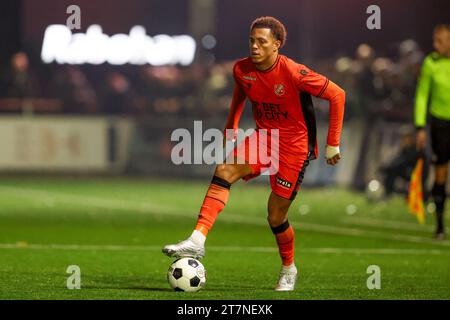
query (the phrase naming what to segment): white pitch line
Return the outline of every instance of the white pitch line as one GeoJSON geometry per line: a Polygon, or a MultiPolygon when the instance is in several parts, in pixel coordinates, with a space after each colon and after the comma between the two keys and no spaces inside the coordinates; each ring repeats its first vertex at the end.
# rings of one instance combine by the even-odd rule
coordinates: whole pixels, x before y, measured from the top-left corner
{"type": "Polygon", "coordinates": [[[185,216],[187,215],[178,213],[179,209],[175,211],[175,208],[170,208],[166,206],[161,206],[149,203],[149,202],[139,204],[133,201],[129,201],[116,199],[113,198],[109,199],[100,198],[91,196],[67,194],[55,191],[48,191],[25,188],[11,187],[0,186],[0,196],[7,193],[11,196],[15,196],[33,198],[34,201],[39,201],[45,205],[58,203],[64,203],[103,208],[114,210],[131,210],[139,212],[167,215],[170,214],[180,216],[185,216]]]}
{"type": "MultiPolygon", "coordinates": [[[[162,247],[153,245],[146,246],[146,245],[84,245],[74,244],[29,244],[20,242],[18,243],[0,243],[0,249],[33,250],[64,250],[87,251],[146,251],[144,252],[160,251],[162,247]]],[[[450,250],[426,249],[400,249],[378,248],[305,248],[297,249],[298,254],[306,253],[329,254],[367,254],[390,255],[450,255],[450,250]]],[[[235,246],[207,246],[206,251],[237,252],[277,252],[279,248],[275,247],[235,246]]]]}
{"type": "MultiPolygon", "coordinates": [[[[22,198],[27,197],[42,203],[64,203],[74,205],[88,206],[111,210],[124,210],[160,216],[170,216],[190,218],[195,218],[198,213],[192,212],[182,213],[179,208],[166,206],[156,205],[149,202],[141,203],[137,203],[134,201],[114,199],[108,199],[89,196],[73,195],[52,191],[51,192],[26,188],[22,188],[5,186],[0,186],[0,195],[5,194],[22,198]]],[[[397,234],[390,232],[364,230],[355,228],[341,227],[303,222],[299,222],[291,221],[291,225],[296,229],[347,236],[356,236],[393,241],[400,241],[450,247],[450,241],[447,240],[439,241],[429,238],[411,235],[397,234]]],[[[267,222],[265,218],[253,217],[233,214],[227,213],[220,215],[219,219],[228,222],[241,223],[260,226],[267,226],[267,222]]]]}
{"type": "MultiPolygon", "coordinates": [[[[413,223],[401,221],[397,221],[377,219],[368,217],[345,217],[340,221],[345,224],[354,225],[369,226],[390,229],[406,231],[430,232],[434,231],[435,227],[430,225],[420,225],[417,223],[413,223]]],[[[446,228],[447,233],[450,233],[450,228],[446,228]]]]}

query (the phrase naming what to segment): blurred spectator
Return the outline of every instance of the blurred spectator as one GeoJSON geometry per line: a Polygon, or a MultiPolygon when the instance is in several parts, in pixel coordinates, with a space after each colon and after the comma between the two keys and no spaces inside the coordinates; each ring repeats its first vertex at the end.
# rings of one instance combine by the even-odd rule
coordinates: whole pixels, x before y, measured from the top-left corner
{"type": "Polygon", "coordinates": [[[29,60],[27,54],[23,52],[18,52],[12,56],[11,61],[10,68],[5,74],[3,78],[3,83],[1,87],[5,87],[5,92],[0,95],[7,97],[22,98],[26,98],[35,96],[39,95],[38,87],[36,78],[34,74],[30,69],[29,64],[29,60]]]}
{"type": "Polygon", "coordinates": [[[372,69],[372,65],[375,59],[375,51],[368,45],[363,43],[359,45],[356,51],[356,55],[355,64],[353,68],[355,79],[356,77],[356,90],[358,94],[359,102],[366,110],[364,113],[366,117],[370,118],[370,112],[378,107],[376,102],[377,94],[377,87],[379,90],[380,85],[375,83],[375,76],[372,69]]]}
{"type": "Polygon", "coordinates": [[[145,66],[140,74],[141,83],[138,89],[140,94],[144,95],[148,102],[148,106],[147,110],[151,113],[166,113],[171,114],[181,112],[181,98],[183,89],[183,75],[180,69],[174,66],[157,66],[159,67],[145,66]]]}
{"type": "MultiPolygon", "coordinates": [[[[380,173],[384,176],[385,199],[389,198],[395,193],[395,184],[399,178],[404,182],[404,186],[408,186],[412,172],[419,156],[417,149],[416,151],[415,134],[415,128],[411,126],[406,125],[399,128],[400,142],[400,149],[397,155],[387,164],[380,167],[380,173]]],[[[427,199],[428,195],[426,185],[429,164],[429,160],[427,156],[423,156],[425,161],[422,179],[422,187],[424,199],[427,199]]],[[[406,187],[402,192],[407,193],[406,187]]]]}
{"type": "Polygon", "coordinates": [[[211,68],[209,75],[205,80],[203,88],[203,103],[206,114],[211,115],[216,115],[221,114],[225,116],[227,115],[231,101],[231,96],[234,83],[232,72],[233,64],[227,63],[217,64],[211,68]]]}
{"type": "MultiPolygon", "coordinates": [[[[83,71],[91,70],[84,66],[54,66],[51,97],[59,98],[64,101],[64,113],[90,113],[97,112],[111,114],[142,113],[165,115],[205,117],[225,116],[228,112],[234,83],[232,69],[235,61],[226,61],[208,65],[195,63],[188,67],[168,66],[132,66],[128,65],[121,67],[108,66],[96,68],[91,77],[95,82],[91,83],[83,71]]],[[[379,119],[409,122],[414,95],[415,85],[423,55],[416,42],[410,39],[406,39],[397,45],[397,55],[389,57],[379,56],[370,45],[363,43],[356,48],[354,57],[340,56],[335,59],[317,59],[307,63],[316,71],[329,75],[331,79],[346,89],[347,94],[345,119],[356,117],[365,119],[372,123],[375,118],[379,119]]],[[[2,95],[12,97],[23,97],[40,96],[34,75],[29,69],[28,56],[20,51],[12,57],[10,70],[3,78],[2,95]]],[[[328,104],[318,99],[315,103],[318,121],[328,121],[328,104]]]]}
{"type": "Polygon", "coordinates": [[[358,91],[356,86],[357,80],[355,76],[357,69],[355,62],[349,57],[344,56],[339,58],[334,62],[334,66],[336,73],[334,81],[346,90],[346,108],[344,116],[346,120],[347,119],[356,117],[357,118],[361,118],[365,115],[366,111],[363,106],[358,99],[358,91]]]}
{"type": "Polygon", "coordinates": [[[63,110],[66,113],[92,113],[96,111],[97,105],[97,100],[96,93],[86,76],[78,66],[65,66],[58,69],[54,78],[53,83],[54,95],[65,103],[63,110]]]}
{"type": "Polygon", "coordinates": [[[134,107],[134,95],[130,87],[130,83],[126,77],[122,74],[118,72],[112,72],[107,75],[105,93],[104,91],[101,112],[108,114],[124,114],[132,112],[135,108],[134,107]]]}

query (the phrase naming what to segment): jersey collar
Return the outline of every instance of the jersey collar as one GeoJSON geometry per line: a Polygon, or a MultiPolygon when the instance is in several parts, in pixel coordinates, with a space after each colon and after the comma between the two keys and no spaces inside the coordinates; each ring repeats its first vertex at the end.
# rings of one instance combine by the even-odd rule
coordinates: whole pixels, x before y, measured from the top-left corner
{"type": "Polygon", "coordinates": [[[263,73],[267,73],[271,71],[277,66],[280,59],[280,54],[278,54],[277,57],[276,61],[274,62],[272,66],[267,69],[263,70],[258,70],[255,66],[256,71],[259,72],[263,73]]]}

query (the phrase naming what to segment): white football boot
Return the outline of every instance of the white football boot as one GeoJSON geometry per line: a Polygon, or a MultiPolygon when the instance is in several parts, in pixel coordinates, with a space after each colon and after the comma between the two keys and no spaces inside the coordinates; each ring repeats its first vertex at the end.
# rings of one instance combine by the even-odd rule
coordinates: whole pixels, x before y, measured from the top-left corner
{"type": "Polygon", "coordinates": [[[281,269],[278,283],[275,288],[275,291],[292,291],[295,289],[295,285],[297,280],[297,270],[294,264],[292,264],[292,265],[288,267],[282,266],[282,269],[281,269]]]}
{"type": "Polygon", "coordinates": [[[191,257],[199,260],[203,258],[205,254],[204,241],[204,236],[199,233],[198,231],[194,231],[193,235],[187,239],[176,244],[167,245],[163,247],[162,252],[168,256],[178,258],[187,257],[191,257]],[[202,239],[197,239],[200,237],[202,239]]]}

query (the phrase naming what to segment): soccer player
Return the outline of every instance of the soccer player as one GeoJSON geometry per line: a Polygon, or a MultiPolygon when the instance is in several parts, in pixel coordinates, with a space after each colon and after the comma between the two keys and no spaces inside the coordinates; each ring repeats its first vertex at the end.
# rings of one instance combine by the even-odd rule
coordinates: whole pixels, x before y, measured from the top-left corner
{"type": "Polygon", "coordinates": [[[423,63],[416,91],[415,110],[415,125],[417,129],[416,138],[416,145],[418,150],[423,150],[426,142],[427,109],[428,103],[430,106],[430,131],[431,145],[433,154],[432,158],[434,165],[434,184],[431,192],[436,208],[436,219],[437,223],[435,235],[437,239],[445,239],[444,218],[444,206],[446,198],[446,185],[448,173],[448,163],[450,159],[450,25],[439,25],[435,27],[433,34],[433,44],[435,51],[428,55],[425,59],[423,63]]]}
{"type": "MultiPolygon", "coordinates": [[[[344,113],[345,92],[330,80],[323,76],[279,53],[286,41],[286,31],[284,25],[274,17],[260,17],[251,24],[249,42],[250,56],[235,63],[233,71],[235,82],[231,108],[225,128],[236,130],[247,97],[251,102],[256,128],[254,135],[258,136],[262,129],[278,129],[279,148],[277,152],[278,167],[276,173],[270,175],[271,191],[268,202],[268,221],[277,243],[282,262],[281,272],[275,291],[294,291],[297,276],[297,269],[294,262],[294,231],[288,220],[288,210],[298,191],[304,175],[305,169],[310,160],[317,158],[316,125],[311,95],[328,100],[330,105],[329,124],[326,151],[326,160],[329,165],[336,165],[340,159],[339,145],[344,113]]],[[[163,251],[167,256],[178,257],[188,256],[201,258],[205,255],[204,245],[207,234],[211,229],[218,215],[226,205],[229,195],[231,185],[240,179],[248,180],[259,175],[267,168],[259,161],[249,161],[249,155],[255,151],[245,152],[245,163],[236,163],[239,148],[249,151],[249,136],[234,150],[235,162],[218,164],[201,208],[194,231],[188,239],[176,244],[164,246],[163,251]]]]}

